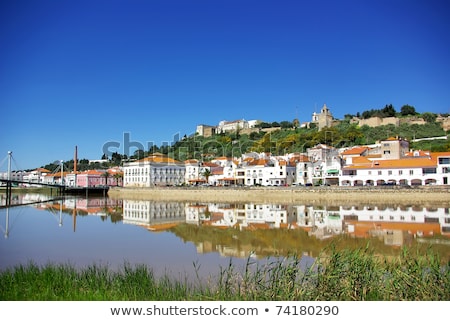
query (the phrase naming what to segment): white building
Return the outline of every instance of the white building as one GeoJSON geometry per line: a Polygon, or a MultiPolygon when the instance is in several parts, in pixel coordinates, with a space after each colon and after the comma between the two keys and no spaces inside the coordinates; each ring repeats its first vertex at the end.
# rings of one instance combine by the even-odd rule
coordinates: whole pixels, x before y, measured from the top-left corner
{"type": "MultiPolygon", "coordinates": [[[[244,170],[244,185],[249,186],[282,186],[291,185],[295,179],[295,165],[293,165],[286,160],[280,157],[276,157],[268,156],[262,153],[257,156],[258,158],[249,157],[243,159],[242,169],[244,170]]],[[[238,178],[241,175],[237,175],[238,178]]]]}
{"type": "MultiPolygon", "coordinates": [[[[25,171],[11,171],[10,175],[11,175],[10,179],[16,181],[23,181],[23,177],[29,174],[25,171]]],[[[0,172],[0,178],[5,180],[8,179],[8,173],[7,171],[5,172],[0,172]]]]}
{"type": "Polygon", "coordinates": [[[295,180],[294,180],[296,185],[303,185],[312,184],[313,180],[312,181],[313,173],[313,165],[310,159],[307,155],[300,154],[291,157],[290,161],[294,163],[295,165],[295,180]]]}
{"type": "Polygon", "coordinates": [[[211,167],[211,173],[214,174],[210,177],[209,182],[211,185],[218,186],[229,186],[237,184],[236,177],[236,170],[238,166],[238,162],[229,157],[219,157],[214,159],[209,162],[217,167],[211,167]]]}
{"type": "Polygon", "coordinates": [[[185,183],[185,165],[180,162],[161,154],[154,154],[138,161],[125,163],[123,166],[124,176],[124,187],[145,187],[175,185],[179,185],[185,183]]]}
{"type": "Polygon", "coordinates": [[[339,176],[341,168],[341,158],[337,149],[323,144],[319,144],[314,147],[307,150],[307,155],[312,165],[312,175],[310,183],[314,185],[321,185],[325,184],[334,185],[338,185],[339,181],[339,176]]]}
{"type": "Polygon", "coordinates": [[[220,121],[218,126],[217,127],[217,131],[218,133],[225,132],[231,132],[243,129],[246,129],[250,127],[249,122],[243,119],[242,120],[228,121],[222,120],[224,121],[220,121]]]}
{"type": "Polygon", "coordinates": [[[47,174],[51,173],[50,171],[44,168],[38,168],[30,172],[28,172],[22,176],[22,180],[25,182],[32,183],[43,183],[44,179],[44,178],[47,174]]]}
{"type": "Polygon", "coordinates": [[[382,144],[382,152],[380,155],[374,154],[368,154],[365,156],[354,156],[346,159],[346,164],[342,170],[342,174],[339,179],[341,185],[359,186],[366,185],[376,186],[381,185],[448,185],[450,182],[450,152],[442,152],[438,153],[419,151],[409,152],[405,152],[405,148],[399,143],[400,150],[393,140],[393,148],[389,149],[387,141],[382,144]],[[392,158],[392,154],[397,155],[397,158],[392,158]]]}
{"type": "Polygon", "coordinates": [[[189,159],[191,160],[187,160],[184,162],[185,170],[185,182],[186,184],[197,185],[201,183],[206,183],[206,181],[202,174],[201,162],[195,159],[189,159]]]}

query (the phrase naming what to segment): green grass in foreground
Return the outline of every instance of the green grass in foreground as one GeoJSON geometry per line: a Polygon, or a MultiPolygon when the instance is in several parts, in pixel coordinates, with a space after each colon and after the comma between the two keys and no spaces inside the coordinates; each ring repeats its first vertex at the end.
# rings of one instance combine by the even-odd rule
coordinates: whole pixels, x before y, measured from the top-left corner
{"type": "Polygon", "coordinates": [[[119,271],[113,271],[104,266],[93,265],[80,270],[68,265],[48,265],[40,267],[32,263],[0,272],[0,299],[6,301],[26,300],[43,301],[67,300],[72,301],[102,300],[113,301],[155,301],[208,300],[217,301],[252,300],[256,301],[303,300],[307,301],[322,300],[366,300],[387,301],[398,300],[445,301],[450,300],[450,263],[443,267],[440,260],[434,253],[418,256],[405,249],[398,258],[388,259],[376,256],[366,248],[362,249],[337,251],[331,248],[327,254],[323,253],[309,269],[302,271],[299,267],[299,259],[294,256],[257,265],[249,260],[244,269],[240,271],[230,262],[229,267],[221,268],[215,282],[198,282],[194,285],[184,281],[173,280],[168,277],[156,278],[151,269],[143,265],[132,266],[126,263],[119,271]]]}

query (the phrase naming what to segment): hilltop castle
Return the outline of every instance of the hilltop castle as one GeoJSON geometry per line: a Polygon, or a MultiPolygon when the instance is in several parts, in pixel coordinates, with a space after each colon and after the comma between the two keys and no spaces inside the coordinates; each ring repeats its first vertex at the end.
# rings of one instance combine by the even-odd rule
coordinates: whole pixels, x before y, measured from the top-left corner
{"type": "MultiPolygon", "coordinates": [[[[279,128],[260,128],[256,126],[263,121],[255,120],[248,121],[244,119],[239,119],[241,120],[229,121],[221,120],[217,126],[205,125],[197,125],[196,132],[199,136],[209,137],[216,134],[228,132],[234,132],[239,131],[242,133],[248,133],[261,130],[266,132],[270,132],[279,128]]],[[[376,116],[366,119],[362,119],[354,116],[350,121],[351,124],[356,124],[360,126],[366,125],[370,127],[374,127],[391,124],[397,126],[403,123],[424,125],[426,122],[423,118],[418,116],[398,118],[399,117],[383,117],[376,116]]],[[[327,127],[332,127],[340,123],[341,121],[334,118],[328,106],[324,103],[319,113],[313,112],[311,121],[302,123],[300,127],[305,127],[309,128],[311,124],[315,124],[319,131],[327,127]]],[[[440,123],[445,132],[450,129],[450,116],[443,116],[439,115],[435,120],[440,123]]]]}

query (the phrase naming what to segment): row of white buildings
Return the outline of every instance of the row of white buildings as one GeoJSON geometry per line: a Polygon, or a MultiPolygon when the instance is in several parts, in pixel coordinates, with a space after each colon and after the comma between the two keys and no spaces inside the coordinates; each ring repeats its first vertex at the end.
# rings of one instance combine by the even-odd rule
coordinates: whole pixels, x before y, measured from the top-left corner
{"type": "Polygon", "coordinates": [[[370,236],[382,238],[387,245],[402,246],[406,237],[429,237],[439,235],[450,236],[450,220],[448,208],[435,208],[431,209],[408,207],[344,206],[318,207],[306,205],[258,204],[253,203],[241,204],[199,203],[164,202],[141,200],[123,200],[123,223],[143,226],[153,231],[163,230],[181,223],[221,227],[236,228],[241,230],[250,229],[303,229],[316,238],[323,239],[342,234],[365,238],[370,236]]]}
{"type": "Polygon", "coordinates": [[[108,174],[103,171],[93,170],[75,173],[61,172],[51,173],[43,168],[28,172],[17,171],[0,175],[5,180],[9,174],[13,180],[33,183],[60,184],[82,186],[95,186],[102,185],[132,187],[172,186],[183,185],[240,186],[276,186],[309,185],[360,186],[398,185],[450,185],[450,152],[441,152],[411,151],[407,140],[392,137],[373,145],[339,149],[321,144],[309,149],[304,153],[294,153],[283,155],[274,155],[254,152],[245,154],[238,158],[219,157],[206,162],[193,159],[181,162],[161,154],[154,154],[141,160],[124,163],[122,168],[115,168],[108,170],[108,174]]]}
{"type": "Polygon", "coordinates": [[[240,186],[279,186],[302,185],[369,186],[390,185],[450,185],[450,152],[435,153],[420,151],[410,151],[408,141],[392,137],[372,146],[361,146],[344,149],[338,149],[321,144],[309,149],[304,153],[294,153],[278,156],[265,153],[247,153],[238,158],[219,157],[207,162],[196,160],[178,161],[161,154],[155,154],[141,160],[127,163],[123,167],[123,182],[125,187],[143,187],[185,185],[240,186]]]}

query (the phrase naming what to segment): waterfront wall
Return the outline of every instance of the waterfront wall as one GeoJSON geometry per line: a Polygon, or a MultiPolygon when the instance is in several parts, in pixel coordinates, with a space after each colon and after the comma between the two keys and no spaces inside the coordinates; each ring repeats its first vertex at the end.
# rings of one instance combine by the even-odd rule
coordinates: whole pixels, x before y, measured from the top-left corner
{"type": "Polygon", "coordinates": [[[108,195],[113,198],[177,201],[210,202],[222,202],[231,203],[235,202],[268,203],[298,203],[321,204],[383,204],[416,205],[446,207],[450,207],[450,189],[444,186],[408,188],[386,186],[388,187],[347,187],[322,187],[318,188],[296,187],[260,188],[262,187],[242,188],[204,187],[185,187],[133,188],[111,188],[108,195]]]}

